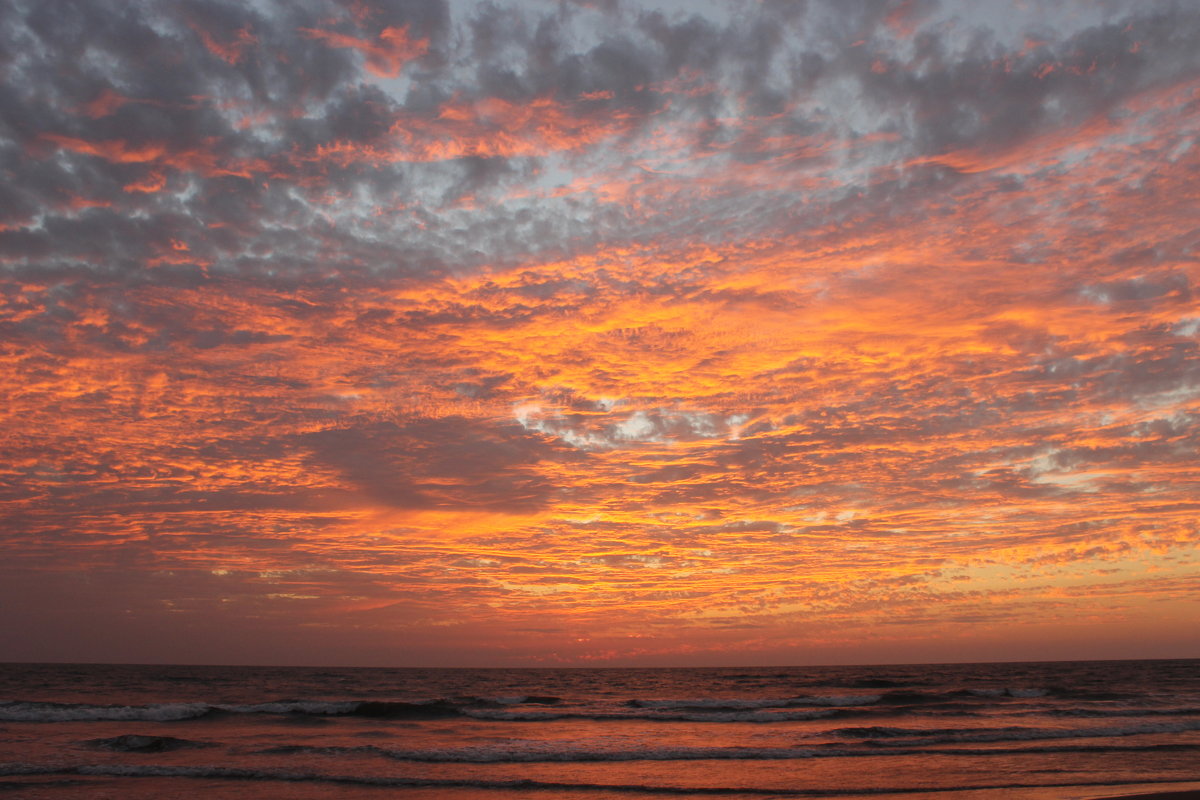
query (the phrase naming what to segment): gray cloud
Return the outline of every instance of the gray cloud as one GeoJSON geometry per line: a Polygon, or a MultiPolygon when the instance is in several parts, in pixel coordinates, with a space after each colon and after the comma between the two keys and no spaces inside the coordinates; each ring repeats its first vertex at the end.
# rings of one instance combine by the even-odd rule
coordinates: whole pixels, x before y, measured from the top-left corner
{"type": "MultiPolygon", "coordinates": [[[[902,137],[873,156],[893,160],[964,148],[1003,149],[1051,128],[1077,124],[1110,111],[1131,94],[1196,73],[1196,17],[1186,6],[1115,4],[1104,16],[1081,7],[1073,24],[1032,14],[995,27],[964,23],[957,4],[913,6],[900,20],[886,4],[793,4],[757,15],[710,19],[668,11],[516,8],[501,5],[387,4],[357,18],[338,5],[321,2],[249,5],[195,0],[166,6],[6,4],[6,77],[0,96],[6,193],[0,247],[12,263],[38,269],[77,263],[134,273],[161,255],[163,235],[187,242],[210,269],[251,273],[366,268],[396,274],[514,261],[532,252],[565,252],[626,234],[627,212],[587,194],[504,201],[503,197],[568,164],[647,184],[644,173],[627,172],[621,152],[647,148],[662,125],[676,125],[708,168],[731,169],[722,149],[745,163],[788,154],[787,136],[834,142],[851,135],[890,132],[902,137]],[[555,152],[542,142],[527,151],[410,162],[404,150],[467,134],[485,141],[513,131],[506,122],[438,133],[438,107],[488,98],[520,105],[547,98],[569,115],[559,136],[579,136],[590,126],[620,121],[611,138],[555,152]],[[400,28],[428,44],[395,79],[364,83],[361,68],[392,57],[383,31],[400,28]],[[351,154],[364,149],[398,154],[399,162],[351,154]],[[1014,30],[1036,43],[1014,52],[1014,30]],[[475,207],[470,214],[450,208],[468,197],[475,207]],[[104,205],[70,212],[71,202],[104,205]],[[419,114],[422,128],[403,132],[419,114]],[[729,128],[734,116],[753,125],[729,128]],[[586,18],[596,33],[580,34],[586,18]]],[[[746,197],[688,199],[696,218],[744,217],[746,197]]],[[[762,226],[778,225],[781,197],[764,185],[762,226]]],[[[896,188],[859,183],[837,191],[871,191],[894,203],[896,188]]],[[[648,238],[684,223],[663,219],[642,228],[648,238]]]]}
{"type": "Polygon", "coordinates": [[[412,420],[402,425],[379,424],[363,427],[330,429],[304,436],[301,441],[310,448],[317,463],[335,466],[356,489],[389,506],[405,509],[442,508],[526,512],[546,505],[558,489],[533,467],[542,460],[579,459],[571,451],[551,445],[544,438],[532,436],[516,425],[489,426],[467,418],[412,420]]]}

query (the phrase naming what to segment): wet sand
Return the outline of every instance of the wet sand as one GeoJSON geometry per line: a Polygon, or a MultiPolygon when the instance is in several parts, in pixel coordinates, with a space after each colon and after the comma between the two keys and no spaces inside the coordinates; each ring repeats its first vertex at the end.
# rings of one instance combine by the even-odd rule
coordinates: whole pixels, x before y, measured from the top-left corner
{"type": "Polygon", "coordinates": [[[1097,798],[1097,800],[1200,800],[1200,789],[1191,789],[1193,790],[1173,791],[1168,791],[1122,795],[1109,795],[1102,798],[1097,798]]]}

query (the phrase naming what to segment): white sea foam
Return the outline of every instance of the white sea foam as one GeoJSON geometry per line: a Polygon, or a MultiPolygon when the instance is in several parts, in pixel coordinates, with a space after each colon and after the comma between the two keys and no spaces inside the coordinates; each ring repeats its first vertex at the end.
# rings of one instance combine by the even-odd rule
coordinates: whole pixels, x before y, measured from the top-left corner
{"type": "Polygon", "coordinates": [[[616,717],[619,715],[583,715],[552,711],[521,710],[515,711],[484,709],[465,709],[461,712],[466,716],[477,719],[486,720],[511,721],[547,721],[575,717],[583,717],[599,719],[616,717]]]}
{"type": "Polygon", "coordinates": [[[0,721],[25,722],[119,721],[175,721],[196,718],[211,713],[215,707],[202,703],[172,703],[141,706],[103,706],[30,702],[11,702],[0,704],[0,721]]]}
{"type": "Polygon", "coordinates": [[[629,704],[637,707],[651,709],[706,708],[729,709],[754,709],[786,706],[791,700],[787,698],[770,698],[750,699],[728,698],[692,698],[690,699],[668,699],[632,700],[629,704]]]}
{"type": "Polygon", "coordinates": [[[218,705],[213,707],[221,710],[236,713],[300,714],[321,715],[340,715],[352,713],[362,704],[358,701],[292,701],[288,700],[246,705],[218,705]]]}
{"type": "Polygon", "coordinates": [[[798,699],[792,704],[835,706],[863,706],[878,703],[884,695],[874,694],[872,695],[835,695],[815,696],[798,699]]]}
{"type": "Polygon", "coordinates": [[[1044,697],[1051,693],[1048,690],[1039,688],[971,688],[966,690],[968,694],[979,697],[1005,697],[1029,699],[1044,697]]]}
{"type": "Polygon", "coordinates": [[[27,722],[113,721],[175,721],[192,719],[216,712],[241,713],[340,715],[352,713],[361,705],[360,701],[327,702],[323,701],[277,701],[264,703],[239,705],[231,704],[182,703],[151,704],[142,706],[108,706],[27,702],[0,703],[0,721],[27,722]]]}
{"type": "Polygon", "coordinates": [[[868,705],[879,702],[883,697],[879,693],[870,695],[819,695],[799,697],[739,698],[638,699],[630,701],[629,705],[649,709],[689,709],[745,710],[775,708],[790,708],[808,706],[818,706],[839,707],[868,705]]]}
{"type": "MultiPolygon", "coordinates": [[[[1086,738],[1110,738],[1154,734],[1173,734],[1200,730],[1200,719],[1177,722],[1160,722],[1088,728],[1040,728],[1010,727],[990,729],[939,730],[932,734],[920,729],[894,728],[877,728],[861,729],[861,735],[872,740],[872,745],[907,748],[956,743],[987,743],[1086,738]]],[[[851,733],[856,729],[842,729],[847,733],[851,733]]]]}

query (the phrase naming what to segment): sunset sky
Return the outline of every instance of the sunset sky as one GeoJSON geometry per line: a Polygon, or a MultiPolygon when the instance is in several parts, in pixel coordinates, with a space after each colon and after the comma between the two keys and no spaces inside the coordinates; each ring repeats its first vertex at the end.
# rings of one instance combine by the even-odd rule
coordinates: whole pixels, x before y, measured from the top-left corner
{"type": "Polygon", "coordinates": [[[1200,3],[1121,0],[835,0],[395,2],[316,0],[0,0],[0,660],[425,666],[854,663],[1200,656],[1200,3]]]}

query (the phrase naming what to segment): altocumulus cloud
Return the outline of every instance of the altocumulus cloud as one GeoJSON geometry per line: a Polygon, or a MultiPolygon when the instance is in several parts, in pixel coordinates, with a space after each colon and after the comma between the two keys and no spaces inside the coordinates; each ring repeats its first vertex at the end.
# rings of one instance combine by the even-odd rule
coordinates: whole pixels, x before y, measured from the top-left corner
{"type": "Polygon", "coordinates": [[[157,630],[234,631],[221,658],[255,660],[266,619],[273,644],[305,661],[304,630],[338,628],[350,660],[391,660],[378,632],[404,630],[432,662],[458,625],[483,659],[670,658],[672,653],[825,647],[828,659],[890,656],[857,650],[840,631],[888,630],[882,640],[918,649],[969,629],[980,644],[1007,637],[1033,650],[1039,624],[1059,624],[1084,643],[1104,618],[1118,640],[1148,626],[1166,644],[1196,612],[1186,588],[1195,568],[1200,392],[1195,206],[1200,122],[1200,13],[1187,2],[1046,2],[1003,8],[962,1],[705,3],[236,2],[4,2],[0,6],[0,325],[5,411],[0,465],[1,543],[11,574],[1,606],[23,630],[53,632],[5,651],[12,658],[112,656],[87,630],[111,627],[126,644],[157,630]],[[85,616],[54,595],[79,570],[91,575],[85,616]],[[220,609],[254,609],[244,626],[220,609]]]}

